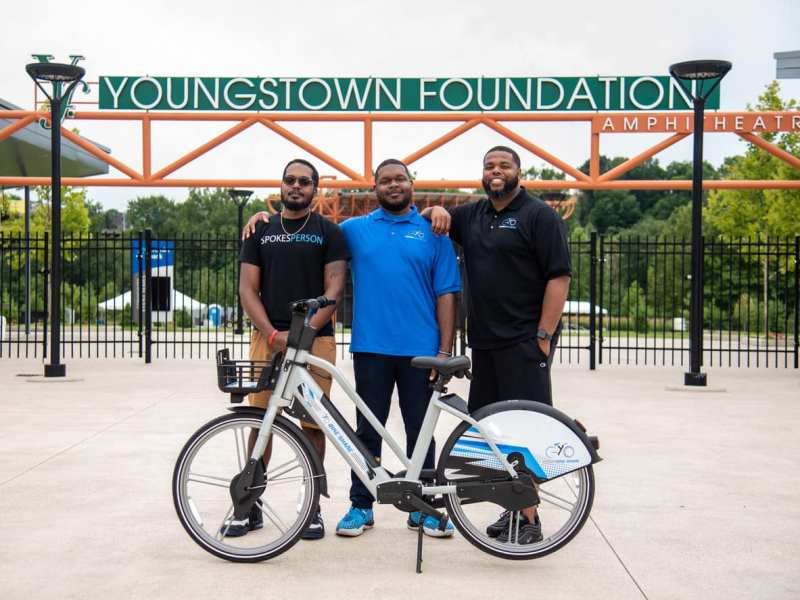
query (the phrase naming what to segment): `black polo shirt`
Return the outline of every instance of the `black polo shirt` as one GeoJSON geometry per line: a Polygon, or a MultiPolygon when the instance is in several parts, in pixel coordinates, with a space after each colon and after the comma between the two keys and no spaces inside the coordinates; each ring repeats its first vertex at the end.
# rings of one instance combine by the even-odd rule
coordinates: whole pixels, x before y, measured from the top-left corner
{"type": "Polygon", "coordinates": [[[491,201],[486,199],[450,209],[452,217],[450,237],[463,247],[467,274],[468,328],[469,343],[473,348],[484,349],[500,348],[534,337],[538,327],[546,285],[550,279],[571,274],[570,256],[563,221],[555,211],[540,199],[532,197],[523,189],[508,206],[499,212],[495,211],[491,201]]]}

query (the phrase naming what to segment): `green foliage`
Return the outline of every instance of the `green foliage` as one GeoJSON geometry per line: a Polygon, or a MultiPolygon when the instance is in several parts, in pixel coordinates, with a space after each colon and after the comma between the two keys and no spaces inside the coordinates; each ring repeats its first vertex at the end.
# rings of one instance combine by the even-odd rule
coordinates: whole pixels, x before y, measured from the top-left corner
{"type": "Polygon", "coordinates": [[[191,314],[184,309],[182,309],[174,312],[174,322],[176,327],[185,329],[186,328],[191,328],[193,324],[191,314]]]}
{"type": "MultiPolygon", "coordinates": [[[[768,237],[792,237],[800,234],[800,219],[796,218],[800,203],[800,190],[729,189],[713,191],[709,196],[705,215],[706,222],[714,226],[719,236],[726,238],[752,237],[759,240],[768,237]]],[[[800,172],[783,161],[752,144],[748,144],[746,153],[726,160],[722,170],[726,178],[766,180],[775,179],[793,180],[800,179],[800,172]]],[[[796,110],[798,105],[796,100],[783,101],[779,95],[780,88],[777,82],[771,82],[760,97],[755,109],[761,111],[787,111],[796,110]]],[[[800,157],[800,132],[769,132],[756,134],[796,157],[800,157]]]]}
{"type": "MultiPolygon", "coordinates": [[[[135,231],[141,231],[150,228],[155,239],[198,238],[212,237],[216,238],[239,239],[238,208],[231,198],[227,189],[191,189],[186,199],[180,203],[161,195],[139,197],[129,202],[126,215],[128,229],[135,231]]],[[[264,209],[264,203],[254,196],[243,209],[243,224],[253,214],[264,209]]],[[[107,223],[112,217],[109,210],[106,215],[107,223]]]]}
{"type": "Polygon", "coordinates": [[[630,192],[622,190],[606,190],[595,192],[593,205],[588,217],[589,221],[599,233],[615,233],[634,225],[641,217],[641,212],[635,196],[630,192]]]}
{"type": "Polygon", "coordinates": [[[178,210],[174,201],[162,195],[150,195],[137,198],[129,202],[127,210],[127,219],[130,228],[135,231],[142,231],[149,228],[153,231],[153,237],[161,239],[172,239],[179,233],[179,225],[178,210]]]}
{"type": "Polygon", "coordinates": [[[637,281],[633,281],[629,287],[626,294],[624,303],[629,319],[629,325],[639,332],[646,332],[648,327],[647,317],[648,313],[646,299],[644,291],[637,281]]]}
{"type": "MultiPolygon", "coordinates": [[[[691,193],[687,190],[644,190],[616,191],[616,196],[609,196],[612,192],[603,190],[599,191],[586,190],[580,193],[576,213],[577,220],[584,226],[589,226],[598,231],[618,232],[634,226],[642,219],[666,220],[670,218],[677,209],[690,203],[691,193]],[[624,206],[615,207],[611,206],[615,200],[619,201],[623,198],[623,194],[633,196],[636,205],[626,198],[624,206]],[[610,207],[612,214],[607,214],[610,207]]],[[[692,163],[685,161],[676,161],[662,167],[657,159],[649,159],[620,176],[619,180],[690,180],[692,176],[692,163]]],[[[602,174],[624,163],[628,158],[600,156],[600,170],[602,174]]],[[[714,179],[719,177],[719,172],[709,162],[704,162],[704,178],[714,179]]],[[[587,161],[579,168],[588,174],[589,162],[587,161]]]]}

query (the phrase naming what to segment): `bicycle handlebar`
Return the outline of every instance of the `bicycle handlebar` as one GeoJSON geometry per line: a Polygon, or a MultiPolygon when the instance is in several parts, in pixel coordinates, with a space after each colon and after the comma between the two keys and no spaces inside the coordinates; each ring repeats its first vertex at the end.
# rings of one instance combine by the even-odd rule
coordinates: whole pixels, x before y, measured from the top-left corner
{"type": "Polygon", "coordinates": [[[291,306],[292,311],[299,311],[303,312],[308,311],[314,311],[325,307],[335,305],[337,300],[327,298],[326,296],[318,296],[320,297],[309,299],[299,300],[292,303],[291,306]]]}

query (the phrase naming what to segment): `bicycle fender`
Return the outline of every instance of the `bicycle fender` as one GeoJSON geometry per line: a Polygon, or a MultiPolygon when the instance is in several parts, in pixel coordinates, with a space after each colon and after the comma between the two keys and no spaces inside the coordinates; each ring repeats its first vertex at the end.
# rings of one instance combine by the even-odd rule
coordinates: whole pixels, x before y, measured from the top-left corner
{"type": "MultiPolygon", "coordinates": [[[[276,419],[283,426],[293,431],[304,446],[310,457],[315,474],[319,475],[320,492],[324,497],[329,498],[327,487],[327,478],[323,463],[317,451],[303,431],[292,422],[279,414],[276,419]]],[[[257,417],[263,419],[265,413],[265,409],[250,405],[246,406],[231,406],[227,409],[233,412],[243,414],[249,414],[257,417]]]]}
{"type": "MultiPolygon", "coordinates": [[[[591,440],[576,422],[562,412],[538,402],[522,400],[509,400],[488,405],[472,414],[488,437],[506,458],[515,453],[521,456],[535,480],[541,482],[555,478],[601,460],[591,440]]],[[[459,426],[450,437],[456,436],[448,452],[445,468],[449,471],[451,477],[490,476],[491,472],[504,471],[504,467],[498,460],[486,440],[476,427],[459,426]]]]}

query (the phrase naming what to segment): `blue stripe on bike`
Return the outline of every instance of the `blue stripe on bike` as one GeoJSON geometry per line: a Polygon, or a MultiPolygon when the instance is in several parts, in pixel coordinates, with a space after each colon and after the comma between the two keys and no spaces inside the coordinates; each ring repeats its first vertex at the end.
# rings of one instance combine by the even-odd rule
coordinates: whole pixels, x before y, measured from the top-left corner
{"type": "MultiPolygon", "coordinates": [[[[548,477],[530,451],[525,447],[502,444],[497,444],[498,449],[506,456],[513,452],[519,452],[523,456],[525,463],[534,473],[538,477],[542,479],[548,479],[548,477]]],[[[491,448],[486,442],[482,441],[460,438],[454,447],[455,450],[460,446],[468,448],[473,452],[477,451],[484,453],[493,455],[491,448]]]]}

